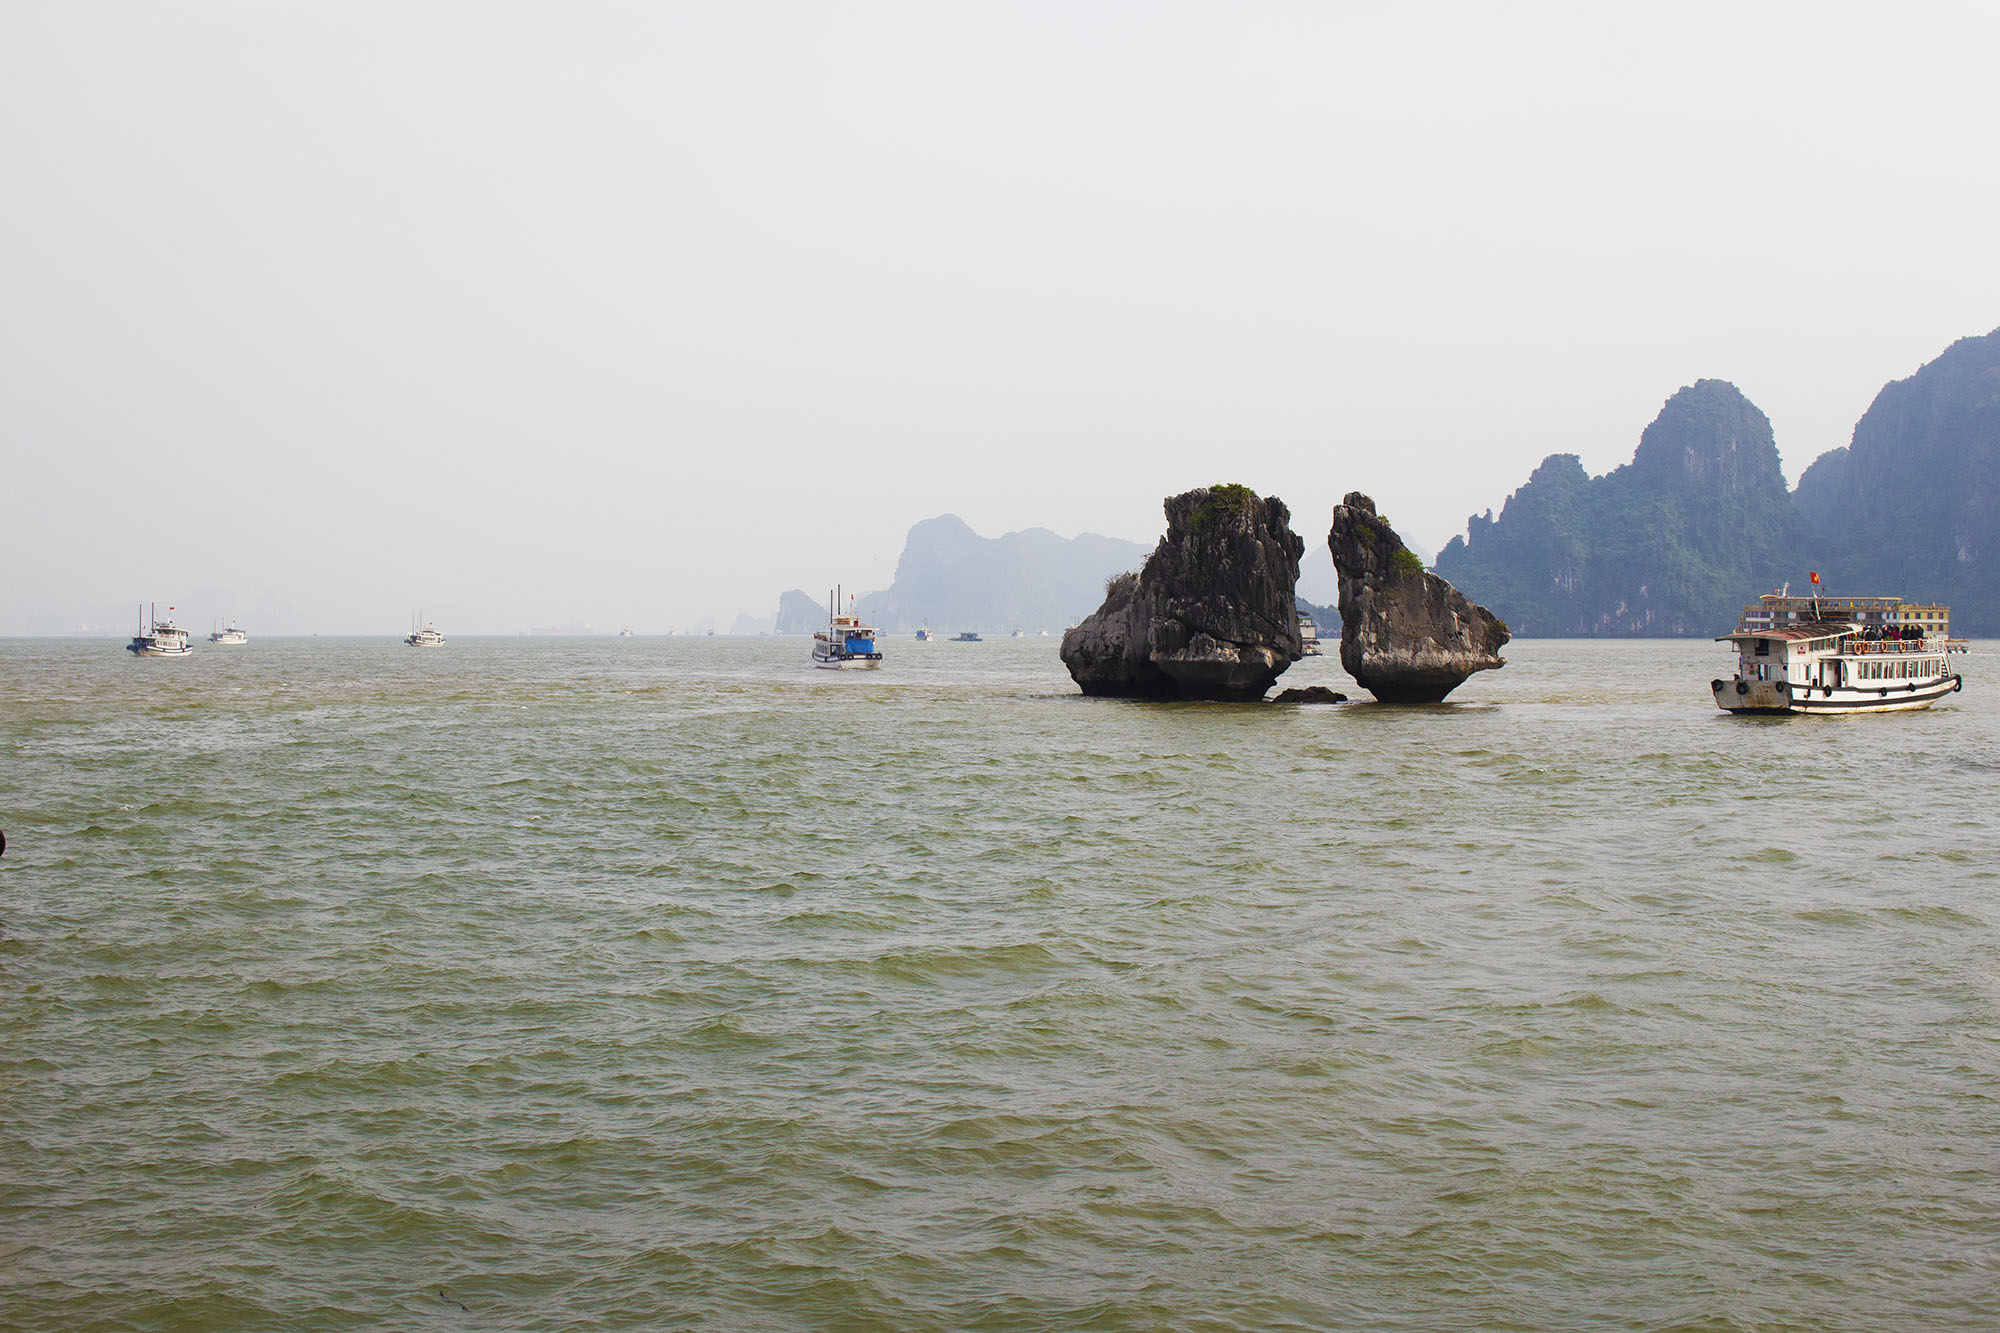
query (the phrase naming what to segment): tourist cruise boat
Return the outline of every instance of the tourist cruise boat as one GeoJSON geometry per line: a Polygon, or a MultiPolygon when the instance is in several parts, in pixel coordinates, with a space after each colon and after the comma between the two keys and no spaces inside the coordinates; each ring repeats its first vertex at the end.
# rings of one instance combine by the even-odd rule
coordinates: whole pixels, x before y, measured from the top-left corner
{"type": "Polygon", "coordinates": [[[1962,678],[1951,670],[1950,656],[1967,651],[1965,641],[1949,637],[1949,608],[1935,604],[1905,604],[1897,597],[1791,596],[1788,586],[1745,607],[1736,631],[1715,641],[1735,644],[1740,658],[1735,676],[1710,682],[1717,707],[1739,714],[1820,714],[1920,710],[1962,688],[1962,678]]]}
{"type": "MultiPolygon", "coordinates": [[[[185,657],[193,654],[189,633],[167,621],[156,619],[156,607],[143,610],[138,632],[126,647],[137,657],[185,657]]],[[[170,614],[176,608],[169,606],[170,614]]]]}
{"type": "Polygon", "coordinates": [[[862,624],[857,615],[837,611],[841,591],[837,588],[830,597],[828,626],[823,630],[815,631],[811,657],[815,667],[827,669],[856,668],[879,668],[883,656],[876,646],[877,629],[862,624]]]}
{"type": "MultiPolygon", "coordinates": [[[[445,636],[435,628],[434,624],[427,620],[423,621],[422,628],[416,628],[416,619],[413,619],[413,629],[403,642],[412,646],[443,646],[446,641],[445,636]]],[[[421,611],[417,615],[421,618],[421,611]]]]}
{"type": "Polygon", "coordinates": [[[248,643],[247,633],[240,629],[232,620],[226,626],[218,622],[216,629],[208,636],[211,643],[239,645],[248,643]]]}
{"type": "Polygon", "coordinates": [[[1297,617],[1300,637],[1304,656],[1316,656],[1323,655],[1316,624],[1311,614],[1307,612],[1299,612],[1297,617]]]}

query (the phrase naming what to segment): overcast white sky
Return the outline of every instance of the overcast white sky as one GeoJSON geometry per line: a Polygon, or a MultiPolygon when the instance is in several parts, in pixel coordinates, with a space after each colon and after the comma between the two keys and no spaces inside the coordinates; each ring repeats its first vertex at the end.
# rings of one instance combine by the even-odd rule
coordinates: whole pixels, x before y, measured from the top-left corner
{"type": "Polygon", "coordinates": [[[1847,436],[1880,385],[2000,320],[2000,10],[1990,6],[1026,4],[157,3],[0,3],[0,633],[48,632],[174,600],[197,621],[233,611],[265,631],[398,632],[418,606],[460,634],[579,622],[653,632],[771,610],[783,588],[886,587],[910,523],[953,511],[987,535],[1030,525],[1153,540],[1163,494],[1222,479],[1283,495],[1312,544],[1342,492],[1360,487],[1428,550],[1501,501],[1548,452],[1575,451],[1594,473],[1624,463],[1665,397],[1703,375],[1731,379],[1772,417],[1789,476],[1847,436]]]}

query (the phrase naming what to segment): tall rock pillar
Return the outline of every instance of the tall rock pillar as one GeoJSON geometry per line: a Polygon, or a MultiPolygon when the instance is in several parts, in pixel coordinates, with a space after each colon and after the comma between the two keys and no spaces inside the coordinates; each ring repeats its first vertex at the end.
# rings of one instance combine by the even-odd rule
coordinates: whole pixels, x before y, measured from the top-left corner
{"type": "Polygon", "coordinates": [[[1164,501],[1168,530],[1139,573],[1120,575],[1109,584],[1104,605],[1063,637],[1062,659],[1085,694],[1167,699],[1261,700],[1277,676],[1303,655],[1294,596],[1304,543],[1289,527],[1289,509],[1276,497],[1264,498],[1239,485],[1198,488],[1164,501]]]}
{"type": "Polygon", "coordinates": [[[1382,703],[1438,702],[1476,672],[1505,665],[1497,650],[1511,638],[1508,628],[1488,610],[1469,601],[1444,579],[1425,570],[1364,493],[1352,492],[1335,508],[1328,542],[1338,576],[1342,629],[1340,651],[1343,668],[1382,703]]]}

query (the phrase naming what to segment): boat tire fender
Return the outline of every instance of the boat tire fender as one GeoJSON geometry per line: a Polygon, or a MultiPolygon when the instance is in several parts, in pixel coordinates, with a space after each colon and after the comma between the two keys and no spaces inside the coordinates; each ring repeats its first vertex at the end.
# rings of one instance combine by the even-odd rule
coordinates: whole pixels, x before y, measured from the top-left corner
{"type": "Polygon", "coordinates": [[[1711,686],[1712,692],[1720,692],[1724,686],[1724,681],[1719,678],[1711,680],[1711,686]]]}
{"type": "Polygon", "coordinates": [[[1739,679],[1735,684],[1736,693],[1740,695],[1746,695],[1749,691],[1748,683],[1739,679]]]}
{"type": "Polygon", "coordinates": [[[1953,680],[1953,693],[1962,690],[1962,677],[1954,673],[1953,680]]]}

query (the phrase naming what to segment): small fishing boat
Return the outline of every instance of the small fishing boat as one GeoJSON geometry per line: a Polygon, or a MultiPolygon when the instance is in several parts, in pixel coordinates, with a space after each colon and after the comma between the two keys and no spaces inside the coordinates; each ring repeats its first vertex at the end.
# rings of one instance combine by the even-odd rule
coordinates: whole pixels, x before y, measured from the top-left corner
{"type": "Polygon", "coordinates": [[[953,642],[982,642],[981,636],[977,632],[969,631],[963,631],[954,637],[953,642]]]}
{"type": "Polygon", "coordinates": [[[217,644],[239,645],[248,643],[247,633],[231,621],[225,625],[218,621],[215,629],[208,637],[210,643],[217,644]]]}
{"type": "Polygon", "coordinates": [[[915,633],[915,640],[921,642],[931,642],[934,636],[928,625],[921,625],[915,633]]]}
{"type": "MultiPolygon", "coordinates": [[[[181,658],[192,655],[189,632],[167,621],[157,620],[155,603],[151,607],[141,609],[139,630],[126,648],[136,656],[181,658]]],[[[170,606],[170,616],[175,608],[170,606]]]]}
{"type": "Polygon", "coordinates": [[[1739,665],[1733,677],[1710,682],[1716,706],[1734,714],[1820,714],[1922,710],[1963,687],[1962,677],[1951,670],[1950,656],[1967,651],[1965,642],[1949,637],[1949,608],[1938,604],[1906,604],[1896,597],[1825,597],[1817,594],[1818,574],[1812,573],[1813,594],[1793,597],[1787,586],[1745,607],[1735,631],[1716,640],[1736,645],[1739,665]]]}
{"type": "Polygon", "coordinates": [[[838,587],[830,593],[828,626],[823,630],[815,631],[811,656],[814,666],[825,669],[872,669],[881,667],[882,654],[876,647],[877,629],[862,623],[851,611],[844,613],[839,611],[840,591],[838,587]]]}
{"type": "Polygon", "coordinates": [[[446,643],[445,637],[437,630],[432,622],[423,619],[421,628],[418,628],[418,621],[423,613],[419,612],[413,619],[413,629],[404,641],[407,645],[423,647],[441,646],[446,643]]]}

